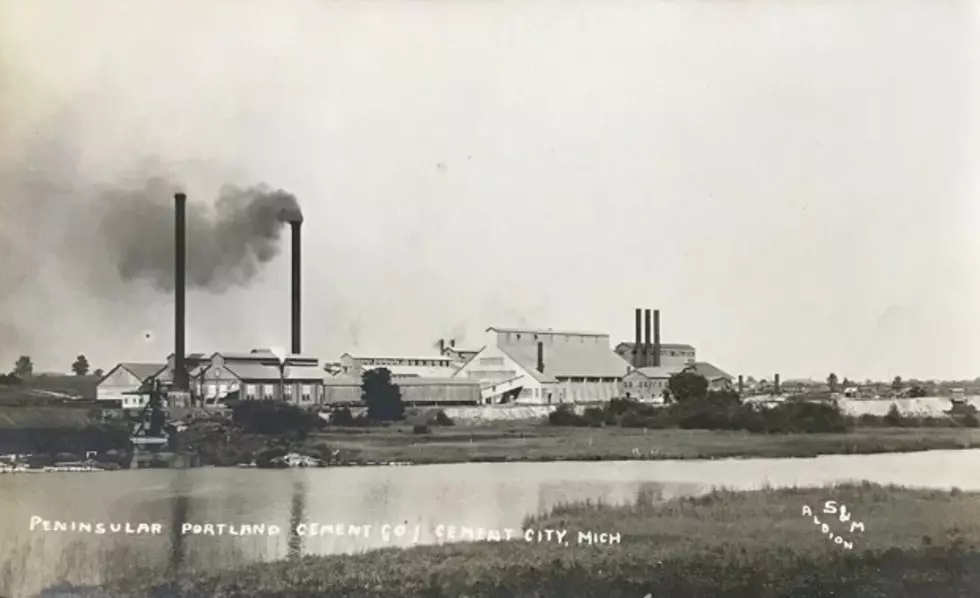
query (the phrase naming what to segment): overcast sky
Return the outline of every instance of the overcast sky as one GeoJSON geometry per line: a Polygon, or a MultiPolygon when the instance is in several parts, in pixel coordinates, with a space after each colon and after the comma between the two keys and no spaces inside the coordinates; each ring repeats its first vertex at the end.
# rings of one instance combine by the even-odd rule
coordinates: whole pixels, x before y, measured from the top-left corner
{"type": "MultiPolygon", "coordinates": [[[[93,226],[75,212],[90,186],[139,178],[152,162],[177,176],[193,201],[211,201],[221,183],[267,183],[296,193],[305,209],[304,349],[328,360],[347,352],[428,354],[440,336],[478,346],[488,325],[593,330],[630,340],[635,307],[661,308],[663,341],[695,344],[699,357],[733,374],[792,377],[980,377],[980,116],[980,24],[974,2],[725,0],[253,2],[38,2],[1,0],[0,9],[0,358],[6,370],[20,353],[30,353],[41,370],[66,370],[78,352],[105,369],[120,361],[161,360],[172,350],[173,297],[105,278],[106,256],[90,250],[93,226]]],[[[188,295],[188,351],[289,345],[289,257],[283,254],[247,289],[188,295]]]]}

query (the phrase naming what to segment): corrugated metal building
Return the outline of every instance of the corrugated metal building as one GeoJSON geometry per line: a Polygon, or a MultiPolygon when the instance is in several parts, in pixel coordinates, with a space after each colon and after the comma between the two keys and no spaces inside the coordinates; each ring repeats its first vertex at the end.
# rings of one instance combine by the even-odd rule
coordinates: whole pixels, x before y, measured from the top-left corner
{"type": "Polygon", "coordinates": [[[611,350],[609,334],[595,333],[489,327],[486,346],[456,373],[456,377],[480,382],[483,402],[487,404],[510,403],[541,404],[595,402],[606,401],[620,395],[622,381],[630,365],[611,350]]]}

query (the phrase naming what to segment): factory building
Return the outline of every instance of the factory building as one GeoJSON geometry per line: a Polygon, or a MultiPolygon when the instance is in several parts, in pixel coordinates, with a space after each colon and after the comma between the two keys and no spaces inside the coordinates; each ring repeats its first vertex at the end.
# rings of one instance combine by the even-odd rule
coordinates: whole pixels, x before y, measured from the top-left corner
{"type": "MultiPolygon", "coordinates": [[[[392,382],[399,387],[402,400],[406,405],[415,407],[436,406],[473,406],[481,403],[480,384],[468,380],[452,378],[432,378],[408,377],[392,382]]],[[[360,380],[347,376],[327,377],[323,381],[323,405],[329,407],[360,407],[364,405],[362,398],[360,380]]]]}
{"type": "Polygon", "coordinates": [[[482,348],[465,348],[457,346],[454,339],[450,339],[447,345],[443,338],[438,342],[439,350],[441,355],[451,358],[454,365],[457,369],[473,358],[482,348]]]}
{"type": "Polygon", "coordinates": [[[661,343],[660,338],[660,310],[652,310],[652,322],[653,336],[651,340],[651,309],[644,310],[637,308],[635,312],[635,340],[631,342],[620,342],[615,349],[616,354],[630,363],[635,368],[648,367],[684,365],[696,362],[696,352],[693,346],[685,344],[661,343]],[[645,339],[642,335],[644,328],[644,314],[645,316],[645,339]]]}
{"type": "MultiPolygon", "coordinates": [[[[665,343],[660,345],[659,351],[660,365],[667,366],[684,365],[696,362],[696,349],[692,345],[686,344],[665,343]]],[[[632,342],[621,342],[616,347],[615,352],[622,358],[632,363],[633,357],[636,351],[636,343],[632,342]]]]}
{"type": "Polygon", "coordinates": [[[341,365],[340,375],[347,376],[360,380],[364,372],[374,369],[385,368],[391,372],[392,379],[398,381],[410,378],[450,378],[456,370],[453,358],[442,355],[436,356],[398,356],[394,357],[372,356],[356,356],[346,352],[340,359],[341,365]]]}
{"type": "Polygon", "coordinates": [[[486,332],[485,347],[456,372],[455,377],[480,382],[483,404],[502,404],[506,403],[541,404],[574,403],[606,401],[619,395],[623,376],[628,372],[629,364],[611,351],[609,334],[596,333],[490,327],[486,332]]]}
{"type": "MultiPolygon", "coordinates": [[[[239,398],[245,400],[280,399],[295,404],[312,406],[321,402],[323,397],[322,386],[324,372],[315,356],[285,355],[282,361],[269,349],[256,349],[246,353],[217,352],[208,356],[200,353],[186,355],[184,360],[187,368],[187,377],[192,403],[200,405],[212,405],[236,393],[239,398]]],[[[171,355],[165,368],[155,377],[166,387],[172,386],[175,358],[171,355]]]]}
{"type": "Polygon", "coordinates": [[[138,391],[146,381],[153,378],[167,367],[162,363],[120,363],[108,371],[97,384],[97,401],[119,401],[120,406],[125,409],[132,409],[141,408],[146,404],[147,396],[128,394],[138,391]]]}
{"type": "Polygon", "coordinates": [[[709,363],[704,362],[643,367],[631,370],[624,378],[623,385],[624,397],[642,401],[658,403],[663,401],[664,390],[668,388],[668,384],[670,377],[683,371],[688,370],[705,377],[708,381],[710,390],[719,390],[732,387],[733,377],[709,363]]]}

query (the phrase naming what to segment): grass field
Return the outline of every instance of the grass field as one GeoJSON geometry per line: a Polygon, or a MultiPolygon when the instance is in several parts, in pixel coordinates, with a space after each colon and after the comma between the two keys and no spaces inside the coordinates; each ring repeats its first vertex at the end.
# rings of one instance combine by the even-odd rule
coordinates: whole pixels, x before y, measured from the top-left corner
{"type": "Polygon", "coordinates": [[[525,460],[530,461],[575,460],[674,459],[692,459],[742,457],[810,457],[822,454],[862,454],[980,447],[980,430],[964,428],[859,428],[848,433],[767,435],[738,432],[692,430],[651,430],[612,427],[590,428],[564,428],[531,423],[502,422],[485,427],[433,427],[430,434],[413,434],[410,426],[393,426],[382,428],[330,428],[314,434],[306,443],[307,448],[341,450],[349,461],[436,463],[525,460]]]}
{"type": "Polygon", "coordinates": [[[945,598],[980,595],[980,494],[914,490],[865,484],[813,489],[765,490],[745,493],[717,492],[698,498],[660,502],[641,494],[633,505],[618,507],[584,504],[564,506],[525,522],[525,529],[564,529],[573,540],[567,545],[523,541],[485,542],[377,551],[353,556],[308,557],[223,572],[200,573],[174,584],[144,578],[112,588],[104,595],[121,598],[141,596],[306,598],[321,597],[434,597],[635,598],[643,597],[778,598],[945,598]],[[620,533],[621,543],[601,546],[578,543],[578,531],[620,533]],[[853,518],[848,524],[822,513],[822,504],[830,499],[846,506],[853,518]],[[853,545],[849,550],[820,531],[821,523],[853,545]],[[820,524],[802,513],[805,504],[818,514],[820,524]],[[849,525],[860,520],[864,530],[849,525]]]}

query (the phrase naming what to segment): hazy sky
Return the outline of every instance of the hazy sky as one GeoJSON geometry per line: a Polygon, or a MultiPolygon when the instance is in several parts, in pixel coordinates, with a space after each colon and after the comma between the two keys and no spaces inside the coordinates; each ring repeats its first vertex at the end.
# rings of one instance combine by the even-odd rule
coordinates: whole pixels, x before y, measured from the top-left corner
{"type": "MultiPolygon", "coordinates": [[[[7,369],[21,352],[33,355],[39,369],[66,370],[77,352],[104,368],[122,360],[161,360],[172,348],[172,297],[113,279],[108,255],[98,253],[97,228],[77,211],[94,186],[135,180],[162,169],[178,177],[193,201],[211,201],[220,185],[266,183],[295,193],[305,207],[305,350],[331,360],[345,351],[428,354],[439,336],[477,345],[490,324],[607,331],[615,341],[631,339],[634,307],[661,308],[663,341],[696,344],[699,356],[734,374],[863,377],[980,377],[980,115],[980,24],[974,2],[728,0],[251,2],[40,2],[0,0],[0,368],[7,369]]],[[[271,262],[248,289],[188,295],[188,350],[289,346],[288,256],[271,262]]]]}

